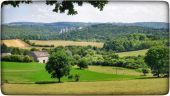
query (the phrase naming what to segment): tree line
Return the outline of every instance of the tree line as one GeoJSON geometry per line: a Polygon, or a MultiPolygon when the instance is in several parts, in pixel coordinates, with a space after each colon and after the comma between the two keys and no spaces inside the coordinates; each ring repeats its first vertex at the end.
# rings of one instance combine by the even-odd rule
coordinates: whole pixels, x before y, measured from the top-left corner
{"type": "Polygon", "coordinates": [[[106,50],[112,50],[116,52],[132,51],[136,50],[147,49],[153,46],[163,45],[165,46],[169,46],[169,42],[168,39],[164,38],[158,39],[148,36],[144,34],[141,34],[137,33],[139,34],[132,34],[124,36],[121,36],[117,38],[113,39],[111,39],[107,41],[104,43],[104,47],[102,47],[106,50]]]}
{"type": "Polygon", "coordinates": [[[168,38],[168,29],[156,29],[144,27],[136,26],[118,26],[107,23],[105,24],[84,24],[84,25],[80,23],[81,24],[76,25],[76,28],[81,27],[82,27],[82,29],[78,29],[67,32],[60,33],[60,30],[67,27],[69,28],[73,26],[78,23],[73,23],[72,26],[67,24],[65,26],[64,24],[59,26],[59,24],[44,25],[40,24],[30,25],[2,25],[2,39],[15,39],[17,38],[31,40],[65,40],[84,41],[97,41],[104,42],[109,40],[107,39],[110,39],[118,37],[124,35],[138,33],[146,34],[149,37],[154,39],[167,38],[168,38]]]}

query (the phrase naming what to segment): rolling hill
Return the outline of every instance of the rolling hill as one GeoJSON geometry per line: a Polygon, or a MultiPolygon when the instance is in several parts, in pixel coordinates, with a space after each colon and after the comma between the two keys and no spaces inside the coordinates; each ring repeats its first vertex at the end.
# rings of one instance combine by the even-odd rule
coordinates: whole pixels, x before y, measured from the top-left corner
{"type": "Polygon", "coordinates": [[[3,24],[2,27],[2,39],[14,39],[18,38],[34,40],[59,40],[57,39],[64,40],[70,40],[83,41],[81,40],[88,41],[105,41],[108,39],[117,37],[121,35],[129,34],[134,33],[143,33],[148,35],[151,36],[167,37],[168,35],[168,28],[165,26],[168,26],[168,23],[154,22],[147,22],[127,23],[94,23],[74,22],[64,22],[44,23],[24,22],[12,22],[14,23],[3,24]]]}

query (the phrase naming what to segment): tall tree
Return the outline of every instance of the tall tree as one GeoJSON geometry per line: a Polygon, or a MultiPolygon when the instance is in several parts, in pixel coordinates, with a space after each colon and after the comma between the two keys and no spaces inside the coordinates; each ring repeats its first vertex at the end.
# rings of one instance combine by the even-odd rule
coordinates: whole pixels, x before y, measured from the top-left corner
{"type": "Polygon", "coordinates": [[[167,74],[168,76],[169,72],[169,51],[168,47],[160,46],[156,46],[151,48],[150,48],[146,54],[145,61],[150,68],[151,68],[153,74],[157,76],[158,78],[160,75],[161,74],[167,74]]]}
{"type": "Polygon", "coordinates": [[[58,82],[61,82],[61,77],[69,75],[70,69],[70,64],[68,55],[63,51],[61,50],[53,53],[52,54],[49,58],[49,60],[46,65],[45,68],[48,72],[50,75],[51,73],[51,78],[58,78],[58,82]]]}

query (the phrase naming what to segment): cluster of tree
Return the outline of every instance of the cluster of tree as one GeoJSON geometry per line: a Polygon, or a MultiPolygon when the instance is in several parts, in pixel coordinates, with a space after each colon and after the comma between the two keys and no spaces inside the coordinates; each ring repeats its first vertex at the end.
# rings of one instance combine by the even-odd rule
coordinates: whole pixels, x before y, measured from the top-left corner
{"type": "Polygon", "coordinates": [[[7,56],[2,56],[1,59],[3,61],[16,62],[32,62],[33,60],[30,56],[18,55],[5,55],[7,56]]]}
{"type": "Polygon", "coordinates": [[[168,39],[162,39],[152,40],[154,39],[147,36],[144,34],[131,34],[129,35],[123,36],[113,39],[111,39],[105,42],[103,48],[106,50],[112,50],[116,52],[131,51],[145,49],[147,49],[153,46],[163,45],[167,45],[168,43],[168,39]]]}
{"type": "Polygon", "coordinates": [[[30,52],[30,51],[26,49],[22,49],[15,47],[8,47],[4,44],[1,44],[1,53],[10,53],[13,55],[2,56],[1,59],[3,61],[18,62],[31,62],[34,60],[30,57],[26,55],[30,52]]]}
{"type": "Polygon", "coordinates": [[[30,51],[26,49],[22,49],[15,47],[8,47],[4,44],[1,44],[1,53],[10,53],[14,55],[27,55],[29,52],[30,51]]]}
{"type": "Polygon", "coordinates": [[[64,50],[66,53],[70,58],[70,63],[71,65],[75,65],[79,66],[80,69],[88,68],[88,65],[93,65],[108,66],[112,66],[123,67],[130,68],[134,69],[147,67],[147,66],[144,61],[144,57],[143,56],[139,56],[135,57],[135,56],[123,58],[121,58],[113,51],[108,51],[94,47],[90,46],[85,47],[77,46],[69,46],[65,47],[58,47],[51,51],[51,53],[55,52],[59,50],[64,50]]]}

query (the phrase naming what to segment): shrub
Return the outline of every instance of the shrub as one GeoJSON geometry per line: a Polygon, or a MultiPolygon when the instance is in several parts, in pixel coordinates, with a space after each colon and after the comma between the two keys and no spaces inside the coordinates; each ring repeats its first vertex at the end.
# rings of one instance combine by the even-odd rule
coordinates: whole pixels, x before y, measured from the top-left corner
{"type": "Polygon", "coordinates": [[[32,48],[29,50],[34,51],[38,51],[40,50],[36,48],[32,48]]]}
{"type": "Polygon", "coordinates": [[[6,61],[15,62],[32,62],[34,60],[32,58],[28,56],[18,55],[6,55],[8,56],[3,56],[1,57],[2,61],[6,61]]]}
{"type": "Polygon", "coordinates": [[[88,68],[88,61],[84,58],[80,59],[80,60],[77,65],[78,65],[80,69],[88,68]]]}
{"type": "Polygon", "coordinates": [[[24,56],[23,58],[23,62],[32,62],[33,60],[34,59],[29,56],[24,56]]]}
{"type": "Polygon", "coordinates": [[[147,68],[143,68],[142,71],[145,77],[146,75],[147,74],[149,73],[149,69],[147,68]]]}
{"type": "Polygon", "coordinates": [[[73,75],[69,75],[68,78],[70,80],[74,79],[73,78],[73,75]]]}
{"type": "Polygon", "coordinates": [[[75,76],[75,80],[77,83],[80,79],[80,75],[76,74],[75,76]]]}

